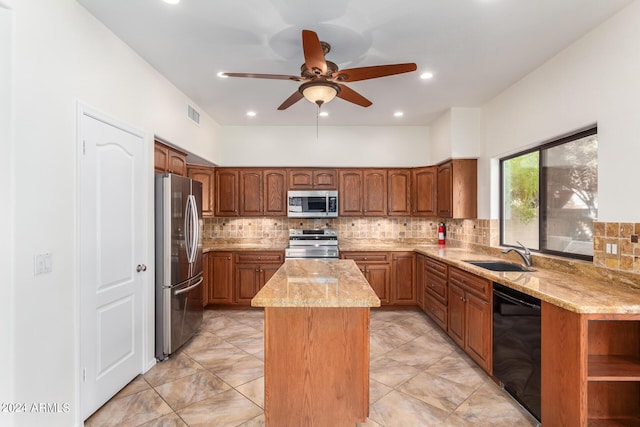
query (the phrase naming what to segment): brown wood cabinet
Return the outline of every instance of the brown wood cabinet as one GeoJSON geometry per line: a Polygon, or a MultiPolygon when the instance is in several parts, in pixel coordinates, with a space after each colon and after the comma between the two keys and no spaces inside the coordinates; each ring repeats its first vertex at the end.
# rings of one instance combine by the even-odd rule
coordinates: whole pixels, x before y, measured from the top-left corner
{"type": "Polygon", "coordinates": [[[541,345],[543,350],[541,359],[542,373],[542,419],[545,426],[595,426],[640,425],[640,314],[581,314],[572,312],[542,301],[541,345]]]}
{"type": "Polygon", "coordinates": [[[239,182],[239,173],[237,169],[227,168],[215,168],[215,186],[214,190],[215,198],[215,216],[226,217],[232,217],[240,215],[238,206],[239,200],[238,192],[239,182]]]}
{"type": "Polygon", "coordinates": [[[208,259],[209,279],[206,280],[207,284],[208,304],[233,304],[233,252],[210,252],[206,254],[208,259]]]}
{"type": "Polygon", "coordinates": [[[411,195],[412,199],[411,204],[412,209],[411,214],[416,217],[437,217],[437,193],[438,189],[437,180],[437,166],[427,167],[415,168],[411,170],[411,195]]]}
{"type": "Polygon", "coordinates": [[[387,202],[386,198],[387,182],[387,173],[386,169],[341,169],[339,172],[339,216],[386,216],[387,212],[387,202]]]}
{"type": "Polygon", "coordinates": [[[444,331],[448,331],[448,265],[439,261],[433,259],[429,257],[425,257],[425,270],[424,309],[425,313],[431,317],[444,331]]]}
{"type": "Polygon", "coordinates": [[[154,167],[155,173],[171,173],[184,176],[187,176],[187,169],[186,154],[172,147],[165,145],[158,141],[155,141],[154,148],[154,167]]]}
{"type": "Polygon", "coordinates": [[[287,216],[287,173],[285,169],[265,169],[263,172],[263,215],[268,216],[287,216]]]}
{"type": "Polygon", "coordinates": [[[335,190],[338,188],[337,175],[336,169],[332,169],[320,168],[316,169],[302,168],[291,168],[287,170],[288,174],[288,190],[335,190]]]}
{"type": "Polygon", "coordinates": [[[391,278],[391,270],[389,253],[385,252],[342,252],[340,257],[343,259],[350,259],[354,260],[376,294],[380,300],[382,305],[389,305],[391,302],[390,290],[391,278]]]}
{"type": "Polygon", "coordinates": [[[414,252],[392,252],[392,303],[395,305],[415,305],[417,302],[415,276],[415,256],[414,252]]]}
{"type": "Polygon", "coordinates": [[[487,280],[453,267],[449,267],[448,288],[448,333],[452,340],[465,350],[468,355],[486,371],[491,375],[492,369],[492,325],[491,282],[487,280]]]}
{"type": "Polygon", "coordinates": [[[426,261],[427,257],[421,254],[416,254],[416,294],[417,304],[420,309],[426,312],[424,300],[424,296],[426,287],[426,261]]]}
{"type": "Polygon", "coordinates": [[[451,218],[477,218],[477,159],[453,159],[437,167],[437,214],[440,217],[451,218]]]}
{"type": "Polygon", "coordinates": [[[411,169],[389,169],[387,172],[387,216],[396,216],[407,217],[411,216],[411,169]]]}
{"type": "Polygon", "coordinates": [[[214,197],[215,177],[214,168],[210,167],[195,165],[187,165],[187,176],[194,180],[202,183],[202,213],[203,217],[210,217],[214,216],[214,197]]]}
{"type": "Polygon", "coordinates": [[[239,188],[238,192],[239,200],[239,216],[245,217],[252,216],[261,216],[263,213],[263,171],[260,169],[241,169],[239,172],[239,188]]]}
{"type": "Polygon", "coordinates": [[[284,254],[281,252],[236,252],[234,262],[234,291],[233,300],[234,304],[243,305],[250,305],[251,300],[284,262],[284,254]]]}

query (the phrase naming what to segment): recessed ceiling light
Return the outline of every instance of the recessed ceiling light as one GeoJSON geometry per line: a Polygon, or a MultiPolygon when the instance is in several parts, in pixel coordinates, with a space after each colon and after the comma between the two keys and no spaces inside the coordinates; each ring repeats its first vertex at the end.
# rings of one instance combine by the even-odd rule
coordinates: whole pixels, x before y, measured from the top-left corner
{"type": "Polygon", "coordinates": [[[171,4],[177,4],[181,1],[179,0],[162,0],[166,3],[171,4]]]}
{"type": "Polygon", "coordinates": [[[228,78],[228,76],[223,74],[225,73],[221,71],[217,73],[217,76],[221,78],[228,78]]]}
{"type": "Polygon", "coordinates": [[[249,117],[254,117],[256,116],[256,112],[252,111],[249,111],[245,114],[249,117]]]}
{"type": "Polygon", "coordinates": [[[421,79],[431,79],[433,76],[433,74],[429,72],[424,72],[426,73],[422,73],[420,76],[421,79]]]}
{"type": "Polygon", "coordinates": [[[403,112],[399,111],[397,112],[395,112],[394,115],[396,117],[401,117],[405,114],[403,112]]]}
{"type": "Polygon", "coordinates": [[[329,114],[328,112],[324,111],[322,112],[321,113],[320,111],[319,116],[323,117],[327,117],[329,114]]]}

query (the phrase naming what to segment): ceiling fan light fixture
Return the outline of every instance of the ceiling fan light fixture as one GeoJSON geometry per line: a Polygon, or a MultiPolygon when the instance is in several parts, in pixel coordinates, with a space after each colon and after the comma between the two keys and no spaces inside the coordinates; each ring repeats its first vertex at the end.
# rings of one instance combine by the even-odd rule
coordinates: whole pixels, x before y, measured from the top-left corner
{"type": "Polygon", "coordinates": [[[321,81],[323,82],[309,82],[302,85],[299,90],[308,101],[320,105],[324,104],[333,100],[340,91],[340,87],[336,83],[321,81]]]}

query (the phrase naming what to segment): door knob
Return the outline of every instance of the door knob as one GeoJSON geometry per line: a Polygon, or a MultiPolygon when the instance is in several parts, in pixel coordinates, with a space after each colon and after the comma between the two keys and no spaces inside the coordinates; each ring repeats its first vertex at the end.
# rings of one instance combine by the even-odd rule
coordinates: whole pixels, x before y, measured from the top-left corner
{"type": "Polygon", "coordinates": [[[147,267],[147,266],[143,264],[139,264],[138,266],[137,264],[136,270],[137,272],[141,272],[146,271],[147,267]]]}

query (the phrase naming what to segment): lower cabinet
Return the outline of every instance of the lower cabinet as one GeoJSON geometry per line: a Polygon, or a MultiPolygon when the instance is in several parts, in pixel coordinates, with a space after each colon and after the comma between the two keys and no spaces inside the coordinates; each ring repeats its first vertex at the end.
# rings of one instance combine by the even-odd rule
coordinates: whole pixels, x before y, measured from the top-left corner
{"type": "Polygon", "coordinates": [[[235,277],[234,288],[233,303],[239,305],[250,305],[252,299],[257,293],[274,274],[283,262],[283,254],[280,252],[241,252],[235,254],[234,279],[235,277]]]}
{"type": "Polygon", "coordinates": [[[448,331],[448,265],[425,256],[424,275],[425,276],[423,293],[424,297],[424,305],[423,309],[428,316],[441,327],[444,331],[448,331]]]}
{"type": "Polygon", "coordinates": [[[416,292],[415,267],[415,256],[414,252],[392,252],[392,303],[395,305],[416,305],[417,301],[416,292]]]}
{"type": "Polygon", "coordinates": [[[491,282],[487,280],[453,267],[449,267],[447,319],[449,336],[475,361],[490,375],[492,371],[492,342],[491,335],[492,331],[491,282]]]}
{"type": "Polygon", "coordinates": [[[205,297],[208,304],[233,305],[250,305],[252,299],[259,290],[275,273],[284,261],[284,253],[275,251],[259,252],[222,252],[214,251],[204,254],[205,297]]]}
{"type": "Polygon", "coordinates": [[[391,273],[389,259],[389,254],[386,252],[341,252],[341,259],[350,259],[354,260],[376,294],[380,300],[382,305],[387,305],[391,304],[390,288],[391,280],[391,273]]]}

